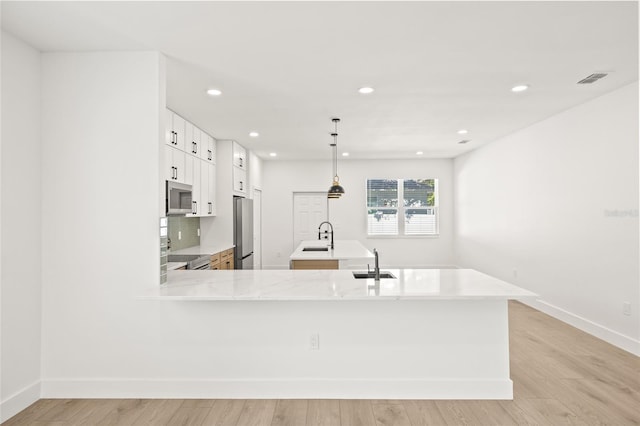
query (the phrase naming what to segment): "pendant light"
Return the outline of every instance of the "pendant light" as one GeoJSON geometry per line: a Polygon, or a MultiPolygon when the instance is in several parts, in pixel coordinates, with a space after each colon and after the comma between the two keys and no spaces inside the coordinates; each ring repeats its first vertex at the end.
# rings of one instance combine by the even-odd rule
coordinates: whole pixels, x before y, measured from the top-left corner
{"type": "Polygon", "coordinates": [[[339,118],[332,118],[335,128],[335,132],[330,134],[334,139],[333,143],[329,145],[333,148],[333,182],[328,192],[328,198],[331,199],[340,198],[345,192],[343,187],[339,183],[339,178],[337,172],[337,135],[338,137],[337,129],[337,125],[340,120],[339,118]]]}

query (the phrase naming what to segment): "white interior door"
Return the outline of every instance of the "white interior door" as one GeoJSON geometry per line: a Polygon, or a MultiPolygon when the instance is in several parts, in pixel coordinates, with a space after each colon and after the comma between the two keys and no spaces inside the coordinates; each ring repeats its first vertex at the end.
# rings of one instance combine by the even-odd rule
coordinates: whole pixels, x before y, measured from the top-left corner
{"type": "Polygon", "coordinates": [[[254,251],[254,269],[262,269],[262,263],[261,238],[262,232],[261,227],[262,221],[261,217],[262,207],[262,191],[260,190],[254,189],[253,194],[253,204],[254,212],[253,216],[254,222],[253,226],[254,232],[254,245],[253,243],[254,251]]]}
{"type": "Polygon", "coordinates": [[[313,240],[317,239],[318,227],[321,222],[328,220],[328,201],[326,192],[312,193],[304,193],[294,193],[293,211],[293,250],[304,240],[313,240]]]}

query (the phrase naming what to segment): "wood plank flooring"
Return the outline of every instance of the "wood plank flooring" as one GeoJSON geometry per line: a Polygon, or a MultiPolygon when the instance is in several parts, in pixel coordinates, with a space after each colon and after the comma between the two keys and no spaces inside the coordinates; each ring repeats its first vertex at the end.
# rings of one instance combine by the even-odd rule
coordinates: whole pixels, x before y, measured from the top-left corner
{"type": "Polygon", "coordinates": [[[374,400],[150,400],[133,399],[113,400],[81,399],[40,400],[6,422],[2,426],[135,425],[283,426],[358,426],[487,425],[640,425],[640,358],[634,356],[520,303],[510,301],[509,308],[511,362],[511,376],[514,383],[514,401],[374,400]]]}

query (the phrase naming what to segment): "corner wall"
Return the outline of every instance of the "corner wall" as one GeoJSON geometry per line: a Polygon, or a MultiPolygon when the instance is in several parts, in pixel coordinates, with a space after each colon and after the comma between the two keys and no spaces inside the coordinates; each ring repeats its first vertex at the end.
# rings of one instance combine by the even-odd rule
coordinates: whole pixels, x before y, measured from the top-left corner
{"type": "Polygon", "coordinates": [[[41,59],[38,51],[9,34],[2,32],[1,50],[2,54],[1,85],[2,96],[1,115],[1,209],[1,315],[0,422],[4,421],[40,398],[41,354],[41,223],[41,153],[40,131],[41,59]]]}
{"type": "Polygon", "coordinates": [[[638,197],[639,188],[638,159],[639,154],[638,87],[635,83],[573,108],[455,159],[454,164],[455,196],[455,241],[456,263],[462,267],[477,269],[538,293],[540,298],[533,306],[573,325],[636,354],[640,354],[640,319],[638,197]],[[623,315],[624,302],[631,303],[631,315],[623,315]]]}

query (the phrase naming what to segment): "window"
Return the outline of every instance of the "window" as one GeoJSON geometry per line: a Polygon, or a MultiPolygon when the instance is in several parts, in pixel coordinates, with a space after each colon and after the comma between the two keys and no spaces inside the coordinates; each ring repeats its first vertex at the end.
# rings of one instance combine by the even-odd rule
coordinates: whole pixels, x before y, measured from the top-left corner
{"type": "Polygon", "coordinates": [[[367,231],[370,236],[391,236],[438,235],[437,213],[438,209],[438,179],[368,179],[367,184],[367,231]]]}

